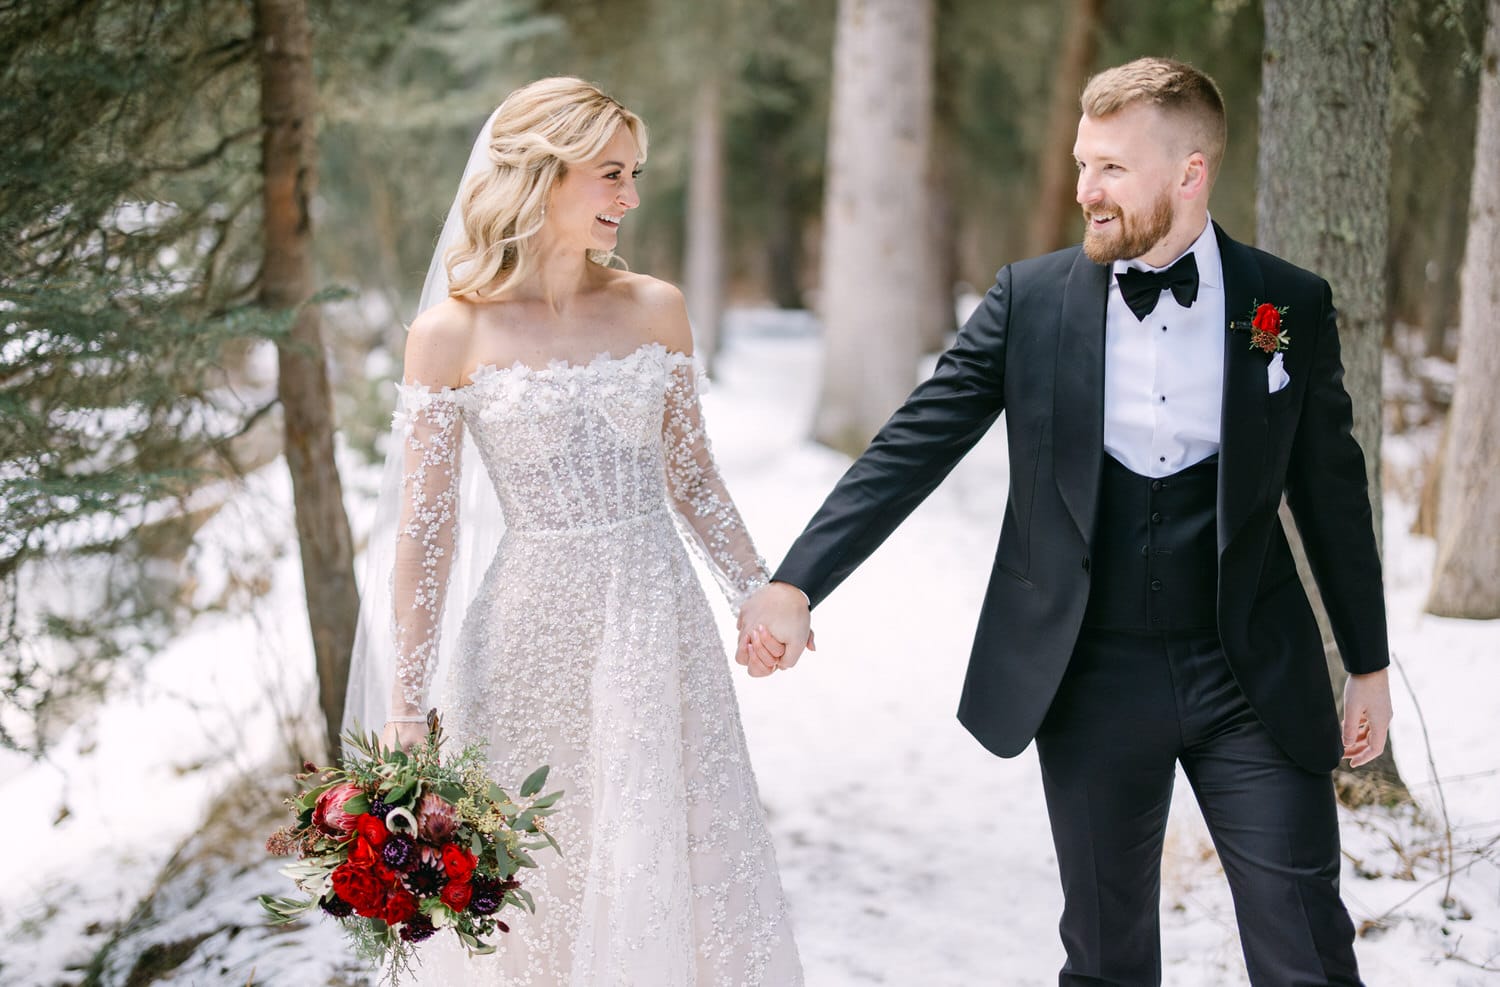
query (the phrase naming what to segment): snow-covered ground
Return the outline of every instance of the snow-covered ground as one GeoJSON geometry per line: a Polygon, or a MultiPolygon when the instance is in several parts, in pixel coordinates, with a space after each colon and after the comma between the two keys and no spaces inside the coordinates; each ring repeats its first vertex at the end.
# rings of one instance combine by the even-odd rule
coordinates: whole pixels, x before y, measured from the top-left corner
{"type": "MultiPolygon", "coordinates": [[[[737,676],[746,724],[811,987],[882,984],[954,987],[1054,984],[1062,956],[1055,925],[1061,902],[1035,756],[994,759],[966,735],[952,716],[1003,508],[1007,478],[1002,423],[914,515],[814,616],[820,649],[791,673],[754,681],[737,676]]],[[[276,933],[262,926],[253,895],[285,888],[257,847],[280,811],[264,767],[285,750],[290,723],[306,710],[311,671],[285,479],[274,464],[203,535],[229,544],[254,531],[267,551],[281,551],[274,585],[255,616],[205,621],[152,663],[144,677],[67,734],[44,763],[0,757],[0,798],[7,807],[0,887],[0,984],[123,984],[142,955],[174,970],[175,984],[359,984],[331,922],[276,933]]],[[[1386,504],[1385,547],[1393,650],[1397,759],[1422,813],[1345,812],[1345,898],[1364,934],[1358,946],[1364,977],[1371,985],[1477,985],[1495,982],[1500,955],[1500,749],[1492,734],[1500,691],[1500,624],[1443,620],[1421,614],[1433,546],[1407,534],[1412,508],[1392,494],[1386,504]],[[1442,902],[1447,881],[1444,803],[1454,846],[1451,905],[1442,902]]],[[[742,310],[734,315],[715,387],[705,400],[718,460],[766,558],[777,560],[847,464],[840,456],[804,441],[818,385],[819,347],[805,316],[742,310]]],[[[1168,985],[1245,983],[1228,893],[1187,787],[1181,784],[1164,862],[1163,937],[1168,985]]],[[[1417,453],[1399,446],[1392,461],[1410,462],[1417,453]]]]}

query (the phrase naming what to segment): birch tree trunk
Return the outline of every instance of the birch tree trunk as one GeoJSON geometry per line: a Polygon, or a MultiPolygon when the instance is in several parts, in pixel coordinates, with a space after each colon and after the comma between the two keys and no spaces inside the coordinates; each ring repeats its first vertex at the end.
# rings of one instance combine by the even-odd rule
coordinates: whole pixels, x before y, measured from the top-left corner
{"type": "MultiPolygon", "coordinates": [[[[1388,109],[1392,81],[1391,8],[1389,0],[1264,0],[1265,34],[1261,95],[1257,203],[1257,245],[1329,280],[1338,310],[1345,384],[1354,406],[1353,433],[1364,450],[1377,544],[1381,536],[1380,440],[1381,436],[1381,362],[1385,315],[1390,143],[1388,109]]],[[[1342,798],[1350,804],[1411,799],[1395,766],[1390,742],[1381,758],[1356,773],[1341,767],[1335,774],[1342,798]]],[[[1299,539],[1284,504],[1281,515],[1321,627],[1334,691],[1341,705],[1345,673],[1299,539]]]]}
{"type": "Polygon", "coordinates": [[[822,255],[821,315],[826,330],[822,390],[815,425],[815,439],[852,455],[860,452],[914,385],[925,320],[931,319],[937,290],[927,179],[932,124],[934,28],[932,0],[839,0],[835,40],[822,255]]]}
{"type": "Polygon", "coordinates": [[[1438,552],[1427,610],[1441,616],[1490,619],[1500,618],[1500,390],[1495,386],[1500,377],[1500,254],[1500,0],[1488,0],[1488,21],[1480,67],[1480,100],[1466,250],[1461,282],[1459,353],[1454,395],[1447,426],[1447,454],[1443,459],[1437,510],[1438,552]]]}
{"type": "Polygon", "coordinates": [[[711,367],[720,345],[720,333],[725,301],[725,188],[722,86],[717,72],[709,72],[702,80],[694,101],[687,203],[684,289],[697,352],[705,365],[711,367]]]}
{"type": "Polygon", "coordinates": [[[1028,255],[1045,254],[1080,240],[1083,227],[1080,210],[1075,197],[1075,171],[1070,165],[1079,117],[1079,100],[1098,51],[1097,29],[1106,0],[1072,0],[1055,69],[1048,113],[1048,123],[1038,159],[1038,189],[1028,233],[1028,255]]]}
{"type": "Polygon", "coordinates": [[[331,393],[318,307],[306,304],[313,293],[310,205],[317,179],[315,88],[309,24],[304,0],[255,0],[254,9],[262,127],[264,256],[259,303],[270,310],[297,312],[290,337],[279,346],[279,398],[283,409],[285,454],[293,485],[297,532],[318,677],[319,700],[329,752],[336,754],[358,607],[351,536],[334,457],[334,428],[331,393]]]}

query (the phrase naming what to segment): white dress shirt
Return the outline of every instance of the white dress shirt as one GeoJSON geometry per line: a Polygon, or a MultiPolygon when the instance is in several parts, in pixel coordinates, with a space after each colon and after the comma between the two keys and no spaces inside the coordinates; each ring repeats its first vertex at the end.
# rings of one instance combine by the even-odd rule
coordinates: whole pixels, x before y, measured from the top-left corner
{"type": "MultiPolygon", "coordinates": [[[[1225,349],[1227,328],[1221,256],[1211,222],[1204,230],[1186,253],[1193,253],[1200,277],[1197,298],[1189,308],[1179,305],[1171,291],[1164,291],[1146,320],[1138,320],[1122,297],[1116,278],[1110,278],[1106,317],[1104,388],[1104,451],[1136,474],[1153,477],[1170,475],[1208,458],[1219,450],[1225,349]]],[[[1161,270],[1136,261],[1116,261],[1114,273],[1128,269],[1161,270]]]]}

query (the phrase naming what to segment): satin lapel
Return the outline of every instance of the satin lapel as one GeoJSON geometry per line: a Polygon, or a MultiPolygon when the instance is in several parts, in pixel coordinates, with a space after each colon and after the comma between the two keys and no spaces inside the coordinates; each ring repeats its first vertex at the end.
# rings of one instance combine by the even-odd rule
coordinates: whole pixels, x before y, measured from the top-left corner
{"type": "MultiPolygon", "coordinates": [[[[1223,552],[1260,497],[1266,460],[1268,380],[1266,355],[1250,348],[1247,334],[1230,332],[1226,344],[1218,480],[1218,549],[1223,552]]],[[[1225,293],[1226,334],[1230,320],[1248,320],[1256,303],[1266,299],[1261,271],[1249,248],[1229,238],[1215,223],[1215,231],[1222,258],[1225,293]]]]}
{"type": "Polygon", "coordinates": [[[1103,437],[1104,340],[1110,266],[1093,263],[1080,250],[1069,273],[1062,302],[1055,369],[1056,379],[1054,394],[1055,475],[1060,494],[1086,543],[1091,543],[1097,504],[1103,437]]]}

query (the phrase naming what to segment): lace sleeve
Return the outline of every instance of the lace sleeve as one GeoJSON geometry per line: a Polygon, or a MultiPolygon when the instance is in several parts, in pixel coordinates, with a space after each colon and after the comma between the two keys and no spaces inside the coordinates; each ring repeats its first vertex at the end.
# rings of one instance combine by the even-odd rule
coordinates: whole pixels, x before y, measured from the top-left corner
{"type": "Polygon", "coordinates": [[[688,360],[673,367],[667,385],[663,426],[668,493],[690,539],[700,548],[732,606],[737,609],[744,599],[767,582],[769,572],[756,549],[713,461],[698,398],[698,372],[688,360]]]}
{"type": "Polygon", "coordinates": [[[436,663],[444,602],[458,542],[460,465],[463,434],[460,410],[452,390],[430,391],[419,385],[399,385],[394,437],[402,443],[403,465],[400,488],[400,512],[392,573],[392,624],[395,670],[391,707],[393,715],[421,714],[425,706],[426,694],[436,663]]]}

